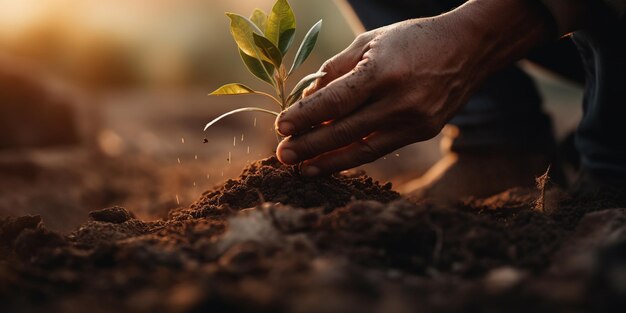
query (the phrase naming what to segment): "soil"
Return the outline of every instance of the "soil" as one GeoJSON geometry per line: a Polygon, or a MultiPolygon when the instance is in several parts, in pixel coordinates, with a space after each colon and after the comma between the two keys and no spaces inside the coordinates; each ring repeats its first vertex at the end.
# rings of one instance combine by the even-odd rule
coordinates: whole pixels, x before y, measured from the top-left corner
{"type": "Polygon", "coordinates": [[[300,176],[297,166],[284,166],[274,156],[252,164],[245,168],[237,180],[229,180],[222,186],[212,191],[205,192],[201,198],[191,205],[191,210],[196,212],[206,210],[216,206],[222,206],[229,209],[238,210],[251,207],[266,202],[278,202],[301,208],[322,207],[328,210],[343,206],[354,200],[374,200],[382,202],[387,202],[399,198],[399,194],[391,190],[391,183],[381,185],[370,177],[365,176],[363,172],[350,173],[319,178],[307,178],[300,176]]]}
{"type": "Polygon", "coordinates": [[[48,230],[39,216],[8,217],[0,220],[0,301],[3,312],[412,312],[502,311],[515,312],[562,312],[609,311],[623,304],[624,279],[614,279],[626,262],[626,209],[603,210],[620,204],[589,199],[572,199],[554,190],[543,212],[534,207],[540,193],[535,190],[516,189],[485,199],[468,199],[447,207],[410,203],[393,191],[390,184],[381,184],[362,173],[342,174],[321,178],[302,178],[295,167],[283,166],[274,157],[253,163],[244,170],[240,177],[206,192],[188,207],[171,210],[167,217],[156,221],[142,221],[126,208],[113,207],[90,212],[90,220],[68,235],[62,235],[48,230]]]}

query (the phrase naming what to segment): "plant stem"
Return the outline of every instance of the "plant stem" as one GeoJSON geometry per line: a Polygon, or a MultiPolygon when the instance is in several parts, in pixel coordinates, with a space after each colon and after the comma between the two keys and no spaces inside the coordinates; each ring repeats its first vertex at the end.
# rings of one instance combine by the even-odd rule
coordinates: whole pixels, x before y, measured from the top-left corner
{"type": "Polygon", "coordinates": [[[281,109],[283,110],[287,108],[287,99],[285,99],[285,83],[286,77],[284,67],[284,65],[281,65],[281,67],[276,69],[275,82],[276,80],[276,91],[281,102],[281,109]]]}
{"type": "Polygon", "coordinates": [[[277,117],[280,113],[260,108],[254,107],[246,107],[227,112],[214,119],[205,126],[204,131],[205,131],[211,126],[220,120],[230,115],[238,113],[243,112],[255,111],[273,115],[277,117]]]}
{"type": "Polygon", "coordinates": [[[282,110],[283,107],[283,103],[275,97],[267,93],[258,91],[255,91],[256,94],[259,94],[270,98],[279,105],[282,110]]]}

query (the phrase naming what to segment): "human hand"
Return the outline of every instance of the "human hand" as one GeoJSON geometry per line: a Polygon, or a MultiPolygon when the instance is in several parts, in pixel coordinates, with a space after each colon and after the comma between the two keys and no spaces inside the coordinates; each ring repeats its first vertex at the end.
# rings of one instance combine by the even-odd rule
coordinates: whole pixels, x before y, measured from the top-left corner
{"type": "Polygon", "coordinates": [[[292,135],[279,144],[277,155],[281,161],[288,164],[296,164],[303,161],[302,174],[310,176],[349,168],[373,161],[405,145],[434,137],[457,109],[466,101],[476,82],[472,78],[474,63],[465,44],[467,40],[449,31],[444,22],[430,18],[405,21],[362,34],[345,50],[325,63],[320,70],[328,74],[315,82],[305,93],[305,98],[283,113],[277,120],[277,129],[282,135],[292,135]]]}
{"type": "Polygon", "coordinates": [[[305,97],[277,117],[276,128],[279,133],[288,137],[279,144],[276,155],[284,164],[297,164],[302,162],[301,171],[304,176],[314,176],[350,168],[373,161],[405,145],[434,137],[488,75],[496,70],[517,60],[536,44],[545,40],[549,22],[542,11],[524,1],[490,1],[474,0],[451,12],[437,17],[410,20],[383,27],[360,35],[348,48],[325,63],[319,71],[328,73],[315,82],[305,93],[305,97]]]}

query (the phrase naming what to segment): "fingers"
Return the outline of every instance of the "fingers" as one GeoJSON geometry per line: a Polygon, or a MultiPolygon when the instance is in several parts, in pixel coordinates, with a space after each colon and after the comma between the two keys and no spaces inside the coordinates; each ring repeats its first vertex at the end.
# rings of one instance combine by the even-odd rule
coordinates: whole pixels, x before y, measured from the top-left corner
{"type": "Polygon", "coordinates": [[[323,72],[327,74],[320,78],[319,78],[305,90],[304,95],[305,97],[324,87],[333,81],[349,72],[356,67],[361,58],[361,54],[353,50],[346,53],[339,54],[328,60],[323,64],[318,72],[323,72]]]}
{"type": "Polygon", "coordinates": [[[352,71],[335,80],[328,85],[309,97],[302,99],[281,113],[276,122],[276,130],[281,134],[285,136],[289,136],[309,130],[313,127],[322,123],[342,117],[356,109],[369,97],[373,74],[375,71],[375,62],[370,59],[362,59],[352,71]]]}
{"type": "Polygon", "coordinates": [[[346,147],[326,153],[315,158],[304,162],[301,167],[301,173],[305,176],[314,176],[331,173],[355,167],[364,164],[372,162],[383,156],[388,154],[401,147],[409,143],[394,132],[378,132],[369,136],[346,147]]]}
{"type": "Polygon", "coordinates": [[[343,51],[325,62],[318,71],[326,73],[326,75],[318,79],[302,93],[304,97],[308,96],[328,85],[329,83],[342,76],[354,69],[362,58],[367,49],[367,46],[373,35],[372,33],[365,33],[358,36],[352,43],[352,44],[343,51]]]}
{"type": "Polygon", "coordinates": [[[376,124],[372,122],[372,116],[360,111],[356,114],[350,115],[344,118],[326,124],[320,125],[309,131],[301,135],[289,137],[281,142],[277,149],[277,155],[280,161],[286,164],[296,164],[300,162],[330,151],[343,147],[360,140],[372,132],[376,128],[376,124]]]}
{"type": "Polygon", "coordinates": [[[305,97],[312,94],[318,90],[324,87],[333,81],[349,72],[355,68],[362,57],[362,53],[361,50],[350,47],[349,48],[328,60],[322,65],[319,71],[326,73],[326,75],[318,79],[306,89],[303,94],[305,97]]]}

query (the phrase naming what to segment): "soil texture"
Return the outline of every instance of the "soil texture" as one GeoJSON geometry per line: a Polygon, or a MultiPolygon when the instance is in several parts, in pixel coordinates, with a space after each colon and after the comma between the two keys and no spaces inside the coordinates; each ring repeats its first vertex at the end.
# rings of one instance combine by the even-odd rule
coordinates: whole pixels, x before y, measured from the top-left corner
{"type": "Polygon", "coordinates": [[[381,184],[361,173],[311,179],[300,177],[297,168],[280,165],[274,157],[253,163],[245,169],[240,177],[206,192],[190,206],[170,211],[168,217],[155,221],[142,221],[126,208],[112,207],[91,212],[89,221],[68,235],[62,235],[48,230],[40,216],[9,217],[0,220],[0,300],[3,312],[393,312],[457,312],[461,311],[514,312],[570,312],[611,311],[624,305],[626,281],[622,275],[626,262],[626,209],[609,209],[616,204],[570,198],[554,191],[543,210],[535,209],[535,203],[540,193],[534,190],[516,189],[485,199],[470,199],[449,207],[409,203],[392,190],[390,184],[381,184]]]}

